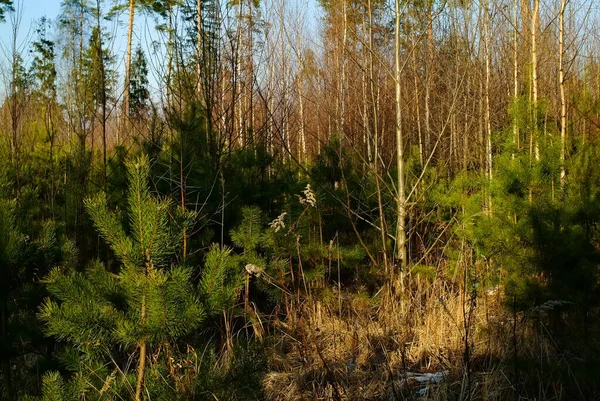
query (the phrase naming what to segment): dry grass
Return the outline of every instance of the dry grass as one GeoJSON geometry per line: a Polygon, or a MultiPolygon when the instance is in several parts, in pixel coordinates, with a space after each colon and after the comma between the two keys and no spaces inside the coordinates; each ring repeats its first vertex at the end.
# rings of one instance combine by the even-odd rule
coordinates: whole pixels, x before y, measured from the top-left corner
{"type": "MultiPolygon", "coordinates": [[[[379,400],[412,399],[434,400],[449,399],[478,399],[485,400],[514,399],[509,360],[512,355],[512,316],[502,307],[500,293],[482,294],[472,299],[459,289],[417,282],[410,294],[418,294],[405,302],[406,310],[402,313],[402,304],[398,298],[370,298],[350,293],[336,294],[336,302],[325,302],[314,297],[290,304],[287,309],[291,314],[278,323],[278,342],[270,362],[270,371],[262,382],[269,400],[379,400]],[[424,372],[443,374],[443,379],[436,383],[423,383],[424,378],[415,374],[424,372]],[[468,336],[469,357],[465,359],[466,336],[468,336]]],[[[521,325],[519,331],[523,337],[525,326],[521,325]]],[[[526,346],[519,352],[528,352],[526,346]]]]}

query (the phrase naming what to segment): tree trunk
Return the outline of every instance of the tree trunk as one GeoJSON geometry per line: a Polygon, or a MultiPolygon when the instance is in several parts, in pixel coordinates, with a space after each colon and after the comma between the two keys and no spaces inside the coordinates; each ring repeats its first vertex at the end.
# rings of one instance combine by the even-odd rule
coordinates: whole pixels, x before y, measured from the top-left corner
{"type": "Polygon", "coordinates": [[[405,223],[406,215],[406,201],[404,175],[405,175],[404,160],[404,150],[402,126],[401,97],[400,36],[401,23],[400,4],[400,0],[395,0],[395,33],[394,48],[395,68],[394,72],[395,84],[396,122],[396,151],[397,175],[397,188],[398,192],[397,201],[397,210],[396,257],[399,261],[401,291],[404,295],[404,275],[406,274],[407,260],[406,237],[405,223]]]}
{"type": "MultiPolygon", "coordinates": [[[[363,142],[366,147],[367,157],[367,162],[370,166],[373,162],[371,144],[370,125],[369,123],[367,87],[367,69],[362,67],[362,74],[361,72],[362,82],[362,86],[361,84],[363,102],[362,106],[363,134],[363,142]]],[[[366,52],[369,51],[365,48],[363,51],[363,64],[366,65],[368,64],[366,52]]],[[[368,39],[365,31],[365,37],[362,39],[368,44],[368,39]]],[[[366,22],[363,17],[363,23],[366,27],[366,22]]]]}
{"type": "MultiPolygon", "coordinates": [[[[145,340],[140,343],[139,348],[138,371],[135,397],[135,401],[142,401],[143,397],[142,396],[143,385],[145,372],[146,356],[146,350],[147,346],[145,340]]],[[[145,322],[146,314],[146,297],[144,294],[142,297],[141,312],[141,322],[142,326],[145,322]]]]}
{"type": "Polygon", "coordinates": [[[103,187],[105,194],[107,191],[107,133],[106,127],[107,119],[107,98],[106,77],[103,53],[103,46],[100,16],[100,0],[96,0],[97,14],[97,27],[99,31],[99,37],[97,53],[99,62],[101,85],[101,110],[102,114],[101,119],[102,139],[103,173],[103,187]]]}
{"type": "Polygon", "coordinates": [[[167,57],[166,98],[167,102],[166,106],[167,110],[172,111],[174,110],[174,106],[172,86],[173,57],[174,44],[173,41],[173,19],[172,6],[169,6],[168,15],[169,20],[168,31],[168,36],[167,57]]]}
{"type": "Polygon", "coordinates": [[[347,7],[346,0],[342,0],[342,47],[338,53],[341,74],[339,95],[340,109],[340,114],[338,117],[338,130],[337,134],[340,136],[340,140],[343,141],[344,137],[345,115],[346,111],[345,92],[346,88],[346,64],[345,55],[347,40],[347,7]]]}
{"type": "Polygon", "coordinates": [[[302,73],[300,73],[297,79],[298,92],[299,102],[300,136],[300,154],[299,160],[306,162],[307,160],[307,153],[305,131],[305,125],[304,106],[304,102],[303,80],[302,73]]]}
{"type": "MultiPolygon", "coordinates": [[[[0,307],[1,318],[1,326],[0,331],[1,337],[4,341],[8,341],[8,301],[7,290],[8,289],[4,288],[1,300],[2,304],[0,307]]],[[[3,358],[2,363],[2,371],[5,391],[8,400],[13,400],[13,391],[11,369],[9,356],[8,355],[3,358]]],[[[2,268],[6,268],[5,266],[2,268]]]]}
{"type": "MultiPolygon", "coordinates": [[[[428,154],[431,140],[431,84],[433,65],[434,42],[433,33],[433,0],[427,0],[428,3],[427,8],[427,55],[426,66],[425,89],[425,144],[424,142],[425,153],[428,154]]],[[[395,39],[399,41],[399,38],[395,39]]]]}
{"type": "Polygon", "coordinates": [[[124,117],[129,117],[130,86],[130,69],[131,65],[132,45],[133,29],[134,25],[135,7],[135,0],[129,0],[129,19],[128,30],[127,49],[125,67],[125,77],[124,88],[123,107],[124,117]]]}
{"type": "Polygon", "coordinates": [[[234,132],[237,137],[237,142],[240,147],[244,147],[243,136],[243,131],[242,100],[241,102],[243,89],[241,79],[241,52],[240,48],[242,45],[242,17],[243,1],[239,1],[238,6],[236,40],[234,54],[234,59],[235,67],[232,99],[234,103],[233,110],[235,116],[233,124],[234,124],[234,132]]]}
{"type": "Polygon", "coordinates": [[[538,86],[537,63],[537,50],[536,46],[537,30],[537,26],[539,15],[539,0],[534,0],[533,5],[533,10],[531,24],[531,53],[532,75],[532,112],[533,136],[535,160],[540,161],[540,154],[538,132],[538,86]]]}
{"type": "MultiPolygon", "coordinates": [[[[274,149],[273,142],[275,129],[274,128],[274,115],[275,103],[274,99],[275,87],[275,74],[274,70],[275,68],[274,63],[267,63],[266,68],[267,79],[266,98],[265,104],[266,108],[266,145],[267,153],[272,156],[274,153],[274,149]]],[[[270,34],[268,32],[267,45],[273,52],[275,46],[272,41],[270,34]]],[[[269,176],[270,178],[271,171],[271,167],[269,164],[269,176]]]]}
{"type": "Polygon", "coordinates": [[[420,164],[422,167],[425,159],[424,155],[423,132],[422,134],[421,120],[420,103],[419,96],[418,73],[418,67],[416,55],[416,42],[414,37],[414,33],[411,32],[411,43],[413,48],[412,55],[413,68],[414,86],[414,102],[416,109],[416,119],[418,138],[419,154],[419,158],[420,164]]]}
{"type": "Polygon", "coordinates": [[[306,163],[307,159],[307,148],[306,143],[304,103],[304,73],[305,75],[304,66],[304,56],[302,42],[302,36],[299,32],[296,37],[298,57],[298,63],[297,88],[298,93],[300,128],[299,126],[300,142],[300,152],[299,159],[306,163]]]}
{"type": "Polygon", "coordinates": [[[49,148],[50,170],[51,177],[50,184],[50,194],[52,219],[55,219],[56,186],[55,177],[54,156],[55,134],[55,130],[53,120],[52,108],[56,103],[55,98],[52,102],[47,105],[46,120],[46,128],[48,135],[49,148]]]}
{"type": "MultiPolygon", "coordinates": [[[[493,168],[492,164],[493,160],[492,149],[492,135],[490,109],[490,54],[489,9],[489,5],[487,1],[483,5],[484,21],[484,36],[485,58],[485,112],[486,134],[486,163],[487,177],[490,185],[493,177],[493,168]]],[[[492,212],[492,199],[489,187],[488,189],[487,200],[487,212],[491,214],[492,212]]]]}
{"type": "MultiPolygon", "coordinates": [[[[196,23],[197,35],[197,67],[197,86],[196,84],[197,95],[200,96],[202,92],[202,75],[201,71],[202,65],[202,55],[203,43],[202,34],[203,30],[202,17],[202,0],[197,0],[197,19],[196,23]]],[[[209,114],[208,119],[212,118],[209,114]]]]}
{"type": "MultiPolygon", "coordinates": [[[[514,31],[513,42],[513,102],[517,103],[518,99],[518,30],[517,10],[518,12],[517,0],[514,0],[513,7],[513,27],[514,31]]],[[[519,141],[518,120],[515,109],[515,115],[513,118],[513,142],[514,149],[518,151],[519,145],[519,141]]],[[[515,156],[514,150],[512,156],[513,160],[515,156]]]]}
{"type": "Polygon", "coordinates": [[[247,30],[248,34],[248,45],[246,51],[246,63],[248,64],[248,68],[246,80],[246,85],[247,93],[246,97],[247,101],[247,111],[249,115],[250,124],[245,123],[245,130],[244,135],[248,135],[247,141],[254,147],[254,129],[255,125],[254,100],[254,62],[253,58],[254,46],[254,18],[253,1],[249,1],[249,7],[248,26],[247,30]]]}
{"type": "Polygon", "coordinates": [[[392,272],[388,262],[386,241],[387,243],[387,231],[385,219],[385,215],[379,171],[379,164],[381,160],[379,153],[380,143],[380,138],[378,101],[376,93],[377,88],[375,83],[373,54],[374,50],[373,47],[372,16],[371,1],[368,1],[368,19],[369,17],[368,31],[369,73],[372,114],[372,123],[374,138],[374,148],[373,169],[376,186],[379,217],[379,225],[384,271],[388,279],[392,283],[392,272]]]}
{"type": "Polygon", "coordinates": [[[560,90],[561,112],[561,133],[560,164],[561,172],[560,176],[561,194],[561,199],[564,199],[564,193],[566,177],[565,159],[566,147],[566,108],[565,87],[564,64],[564,17],[566,5],[566,0],[561,0],[560,14],[559,19],[559,82],[560,90]]]}

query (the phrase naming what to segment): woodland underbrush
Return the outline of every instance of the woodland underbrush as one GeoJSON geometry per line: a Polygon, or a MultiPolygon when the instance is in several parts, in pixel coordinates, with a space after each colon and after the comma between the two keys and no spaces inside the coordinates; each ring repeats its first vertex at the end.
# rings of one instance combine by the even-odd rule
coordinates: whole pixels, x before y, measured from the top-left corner
{"type": "Polygon", "coordinates": [[[269,359],[269,370],[263,380],[265,395],[270,400],[399,400],[409,399],[430,400],[545,400],[594,399],[598,394],[593,372],[582,374],[587,365],[570,350],[562,349],[554,328],[565,323],[568,315],[561,302],[550,302],[527,312],[511,312],[501,288],[479,292],[443,281],[428,282],[415,278],[409,296],[378,294],[368,296],[359,292],[333,292],[329,296],[288,300],[287,318],[276,322],[276,343],[269,359]]]}

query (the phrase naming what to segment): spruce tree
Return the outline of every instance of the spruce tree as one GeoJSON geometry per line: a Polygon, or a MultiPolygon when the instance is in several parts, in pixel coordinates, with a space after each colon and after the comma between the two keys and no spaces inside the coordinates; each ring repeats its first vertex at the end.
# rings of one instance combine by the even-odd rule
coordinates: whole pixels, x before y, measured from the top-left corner
{"type": "Polygon", "coordinates": [[[148,69],[145,55],[142,49],[138,46],[135,53],[131,68],[130,89],[130,102],[129,107],[131,116],[140,117],[148,108],[149,95],[148,86],[148,69]]]}
{"type": "Polygon", "coordinates": [[[104,45],[105,39],[100,28],[95,26],[92,31],[87,49],[85,49],[83,61],[83,76],[85,85],[90,97],[90,108],[94,110],[102,105],[102,97],[111,91],[111,86],[113,79],[114,72],[109,69],[113,58],[104,45]]]}
{"type": "Polygon", "coordinates": [[[40,97],[47,98],[55,100],[57,95],[57,89],[56,85],[57,73],[55,59],[55,42],[49,39],[47,30],[50,25],[50,21],[44,17],[39,21],[39,25],[36,31],[37,39],[32,44],[33,50],[32,75],[36,82],[40,97]]]}

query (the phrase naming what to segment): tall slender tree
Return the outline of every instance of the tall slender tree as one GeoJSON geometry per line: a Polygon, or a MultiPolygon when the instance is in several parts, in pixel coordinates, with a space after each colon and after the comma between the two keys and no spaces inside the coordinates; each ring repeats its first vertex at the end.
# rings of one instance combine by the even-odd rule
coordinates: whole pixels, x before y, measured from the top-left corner
{"type": "Polygon", "coordinates": [[[558,79],[560,94],[560,166],[560,178],[561,198],[563,198],[564,194],[566,178],[566,169],[565,165],[566,153],[566,137],[567,113],[565,89],[564,43],[565,33],[565,13],[567,2],[567,0],[561,0],[560,6],[559,17],[559,74],[558,79]]]}
{"type": "Polygon", "coordinates": [[[42,18],[36,31],[37,39],[32,44],[34,56],[31,69],[31,73],[34,79],[39,103],[41,106],[41,117],[43,118],[46,137],[49,147],[49,152],[48,159],[50,166],[49,170],[50,178],[50,191],[49,198],[52,216],[55,216],[56,185],[55,178],[55,149],[57,129],[56,128],[60,113],[57,96],[57,74],[55,56],[55,45],[54,41],[48,39],[47,29],[50,24],[46,18],[42,18]]]}
{"type": "Polygon", "coordinates": [[[105,40],[103,30],[101,23],[101,1],[97,0],[96,12],[96,25],[92,30],[89,44],[84,56],[84,65],[83,76],[87,91],[88,91],[90,104],[89,109],[93,115],[93,120],[99,123],[101,129],[102,149],[102,186],[106,192],[107,184],[107,137],[108,105],[109,97],[114,79],[114,72],[111,67],[113,58],[108,49],[104,46],[105,40]]]}
{"type": "Polygon", "coordinates": [[[123,93],[123,114],[125,118],[129,117],[130,111],[130,92],[131,68],[133,52],[133,41],[135,22],[136,9],[144,10],[148,10],[152,12],[164,14],[166,10],[170,9],[177,0],[129,0],[127,4],[128,13],[127,36],[127,41],[125,65],[124,90],[123,93]]]}
{"type": "Polygon", "coordinates": [[[127,35],[127,45],[125,65],[124,94],[123,99],[123,112],[125,117],[129,117],[130,107],[130,75],[131,67],[132,47],[133,35],[135,16],[135,10],[136,0],[129,0],[128,34],[127,35]]]}

